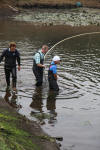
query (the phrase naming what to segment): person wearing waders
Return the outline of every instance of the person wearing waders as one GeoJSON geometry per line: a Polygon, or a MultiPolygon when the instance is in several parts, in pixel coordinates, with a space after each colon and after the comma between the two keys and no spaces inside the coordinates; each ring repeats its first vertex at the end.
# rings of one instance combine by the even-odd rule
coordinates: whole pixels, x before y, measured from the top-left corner
{"type": "Polygon", "coordinates": [[[39,87],[37,86],[42,86],[43,80],[43,71],[45,67],[43,64],[44,60],[44,56],[47,52],[48,50],[48,46],[47,45],[43,45],[41,49],[33,56],[33,72],[35,76],[36,80],[36,86],[39,87]]]}
{"type": "Polygon", "coordinates": [[[17,92],[16,91],[16,87],[17,75],[16,71],[17,73],[16,64],[16,60],[18,64],[18,71],[20,71],[20,54],[16,48],[16,43],[14,42],[10,42],[9,47],[10,48],[5,49],[2,53],[0,57],[0,64],[4,57],[5,59],[4,68],[6,81],[7,85],[7,89],[5,90],[9,91],[10,89],[10,74],[12,74],[12,87],[13,91],[17,92]]]}
{"type": "Polygon", "coordinates": [[[48,74],[49,87],[50,89],[55,91],[59,91],[59,87],[57,83],[57,64],[61,63],[60,62],[60,57],[58,56],[54,56],[52,61],[49,67],[48,74]]]}

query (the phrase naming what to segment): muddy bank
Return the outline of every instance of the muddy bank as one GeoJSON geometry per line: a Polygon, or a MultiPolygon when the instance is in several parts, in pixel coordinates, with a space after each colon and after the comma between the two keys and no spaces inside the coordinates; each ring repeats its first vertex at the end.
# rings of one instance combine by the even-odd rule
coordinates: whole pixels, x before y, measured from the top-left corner
{"type": "Polygon", "coordinates": [[[15,20],[18,21],[22,21],[34,23],[36,25],[50,26],[57,25],[62,25],[79,26],[84,26],[93,25],[100,26],[100,13],[99,9],[85,8],[69,9],[71,10],[67,9],[38,9],[40,8],[36,9],[36,8],[34,9],[23,9],[19,14],[14,17],[15,20]]]}
{"type": "Polygon", "coordinates": [[[67,1],[60,2],[59,0],[57,1],[52,2],[52,0],[50,1],[46,1],[42,2],[42,0],[39,1],[38,4],[33,0],[27,1],[22,0],[16,1],[14,4],[13,0],[8,3],[7,0],[5,3],[1,2],[0,3],[0,19],[10,18],[14,18],[17,21],[33,22],[36,25],[43,25],[48,26],[57,25],[61,25],[80,26],[84,26],[93,25],[100,26],[100,13],[99,9],[92,9],[95,8],[99,8],[100,5],[99,4],[98,0],[96,1],[90,1],[85,5],[85,3],[86,1],[83,2],[82,0],[82,6],[84,7],[78,8],[76,8],[76,1],[67,1]],[[72,9],[54,9],[56,8],[66,8],[66,6],[68,6],[67,8],[74,8],[72,9]],[[91,8],[86,8],[87,5],[87,7],[93,7],[91,8]],[[32,8],[30,9],[25,9],[27,8],[32,8]],[[41,8],[46,8],[44,9],[39,9],[41,8]],[[91,2],[91,6],[90,3],[90,2],[91,2]],[[52,7],[53,9],[51,9],[52,7]],[[84,2],[84,5],[83,4],[84,2]]]}
{"type": "Polygon", "coordinates": [[[4,149],[11,150],[9,149],[19,150],[23,150],[21,149],[28,150],[58,150],[59,148],[55,141],[55,139],[50,137],[44,133],[40,127],[36,122],[30,121],[24,117],[23,117],[16,113],[16,111],[9,106],[5,101],[4,99],[0,98],[0,149],[4,149]],[[48,146],[49,144],[49,148],[48,146]]]}
{"type": "MultiPolygon", "coordinates": [[[[14,20],[19,21],[31,22],[35,24],[36,25],[50,26],[55,25],[62,25],[79,26],[84,26],[93,25],[100,26],[100,11],[99,9],[87,8],[83,7],[79,8],[67,9],[52,9],[50,8],[53,3],[52,2],[49,6],[45,5],[45,9],[40,9],[39,6],[41,5],[33,5],[33,1],[30,1],[30,3],[26,1],[23,1],[23,3],[20,2],[22,2],[21,0],[17,2],[19,3],[5,3],[7,4],[0,3],[0,17],[1,19],[10,18],[14,18],[14,20]],[[23,8],[19,8],[19,6],[24,7],[24,9],[23,8]],[[37,8],[33,8],[33,6],[39,7],[37,8]],[[30,9],[25,9],[26,8],[32,8],[30,9]]],[[[64,6],[66,6],[65,4],[64,6]]]]}
{"type": "MultiPolygon", "coordinates": [[[[0,0],[0,19],[1,17],[3,18],[14,14],[19,12],[20,8],[20,7],[27,8],[35,8],[33,7],[38,8],[69,8],[69,9],[73,8],[77,8],[77,0],[55,0],[57,1],[51,0],[38,0],[40,1],[34,0],[10,0],[10,1],[8,0],[4,1],[6,0],[2,0],[1,2],[0,0]]],[[[85,0],[81,0],[78,2],[80,2],[82,7],[95,8],[100,8],[100,1],[98,0],[88,0],[90,1],[85,0]]]]}
{"type": "MultiPolygon", "coordinates": [[[[43,7],[50,8],[73,8],[77,7],[76,4],[78,1],[76,0],[61,0],[63,1],[59,0],[55,0],[57,1],[51,0],[38,0],[40,1],[34,0],[25,0],[27,1],[23,0],[19,0],[17,3],[17,6],[22,7],[27,7],[25,8],[34,7],[41,7],[45,8],[43,7]]],[[[100,1],[98,0],[88,0],[90,1],[84,0],[80,0],[81,3],[83,7],[89,7],[96,8],[100,8],[100,1]]]]}
{"type": "Polygon", "coordinates": [[[0,3],[0,18],[4,18],[3,19],[13,15],[19,12],[18,8],[16,6],[16,2],[15,4],[11,2],[7,1],[6,2],[2,1],[0,3]]]}

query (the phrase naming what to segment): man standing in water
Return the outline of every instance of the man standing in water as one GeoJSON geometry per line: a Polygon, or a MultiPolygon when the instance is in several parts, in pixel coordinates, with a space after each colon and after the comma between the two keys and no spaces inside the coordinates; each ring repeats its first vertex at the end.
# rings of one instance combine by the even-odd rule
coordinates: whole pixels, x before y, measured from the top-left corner
{"type": "Polygon", "coordinates": [[[57,64],[61,63],[60,62],[60,57],[58,56],[54,56],[48,71],[48,78],[49,84],[49,88],[55,91],[59,91],[59,88],[57,82],[57,64]]]}
{"type": "Polygon", "coordinates": [[[5,62],[4,67],[6,80],[7,86],[7,90],[10,90],[10,74],[12,74],[12,85],[13,91],[17,92],[16,91],[16,86],[17,76],[16,63],[16,59],[18,63],[18,71],[20,71],[20,55],[17,49],[16,48],[16,43],[15,42],[11,42],[9,45],[9,48],[8,48],[2,52],[1,56],[0,57],[0,64],[3,59],[5,56],[5,62]]]}
{"type": "Polygon", "coordinates": [[[41,50],[40,50],[34,55],[33,60],[33,72],[35,76],[36,80],[36,86],[42,86],[43,80],[43,70],[45,67],[43,64],[44,60],[44,56],[47,52],[48,50],[48,46],[47,45],[43,45],[41,50]]]}

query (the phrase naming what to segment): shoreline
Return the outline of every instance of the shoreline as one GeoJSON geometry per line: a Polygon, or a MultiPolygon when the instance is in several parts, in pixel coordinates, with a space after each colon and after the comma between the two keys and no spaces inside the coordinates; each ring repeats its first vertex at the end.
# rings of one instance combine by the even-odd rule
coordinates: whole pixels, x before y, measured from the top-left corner
{"type": "Polygon", "coordinates": [[[52,137],[51,137],[45,133],[44,132],[39,125],[39,124],[34,121],[31,121],[24,116],[23,116],[16,112],[16,110],[9,105],[4,99],[0,97],[0,133],[1,131],[0,138],[0,148],[6,147],[4,148],[9,149],[15,148],[13,149],[18,150],[23,150],[21,149],[30,150],[28,149],[33,150],[60,150],[59,146],[56,142],[56,139],[52,137]],[[49,148],[48,146],[49,144],[49,148]]]}
{"type": "Polygon", "coordinates": [[[73,26],[71,27],[78,26],[86,26],[91,25],[100,26],[100,13],[99,9],[87,8],[85,8],[81,7],[83,8],[67,9],[52,9],[48,8],[43,9],[39,8],[23,9],[21,9],[19,13],[11,18],[15,20],[16,21],[22,21],[28,23],[33,23],[35,25],[48,26],[62,25],[73,26]]]}
{"type": "Polygon", "coordinates": [[[82,0],[79,1],[75,0],[61,0],[63,1],[59,0],[55,0],[57,1],[51,0],[38,0],[40,1],[34,0],[25,0],[27,1],[23,0],[19,0],[16,5],[16,6],[20,7],[24,7],[29,8],[27,7],[33,8],[31,7],[46,8],[70,8],[68,9],[73,8],[77,8],[77,3],[78,1],[81,5],[80,6],[92,8],[100,8],[100,1],[98,0],[90,0],[92,1],[82,0]]]}
{"type": "Polygon", "coordinates": [[[2,0],[2,2],[0,2],[0,18],[2,18],[7,17],[20,12],[20,9],[24,9],[22,8],[29,9],[35,8],[38,9],[38,8],[41,9],[68,9],[68,10],[80,8],[86,9],[84,8],[96,9],[100,9],[100,4],[99,0],[92,1],[80,0],[80,1],[82,5],[81,7],[78,7],[76,3],[77,3],[77,0],[66,0],[68,1],[64,0],[63,1],[57,0],[56,1],[50,0],[44,0],[46,1],[40,0],[39,1],[33,0],[28,0],[30,1],[26,0],[27,1],[23,0],[20,0],[16,1],[18,0],[14,1],[15,0],[10,1],[6,0],[8,1],[2,0]]]}
{"type": "Polygon", "coordinates": [[[24,7],[17,7],[6,4],[1,7],[3,5],[0,5],[0,21],[1,20],[9,19],[15,21],[19,21],[33,23],[33,25],[48,26],[63,25],[75,27],[73,26],[86,26],[91,25],[100,26],[100,11],[97,7],[96,9],[84,7],[68,9],[58,8],[60,9],[54,8],[50,8],[44,7],[46,8],[36,7],[31,7],[31,3],[28,8],[26,7],[27,5],[24,7]]]}

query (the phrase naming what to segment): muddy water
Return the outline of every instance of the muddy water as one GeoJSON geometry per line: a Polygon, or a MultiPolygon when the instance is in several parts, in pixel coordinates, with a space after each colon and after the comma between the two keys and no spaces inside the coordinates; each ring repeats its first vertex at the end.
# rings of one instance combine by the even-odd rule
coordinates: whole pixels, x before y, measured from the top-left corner
{"type": "Polygon", "coordinates": [[[87,27],[87,29],[83,28],[74,28],[61,26],[51,27],[37,27],[27,23],[6,21],[0,21],[0,54],[3,48],[6,48],[9,42],[13,40],[17,42],[17,47],[21,54],[21,64],[22,62],[21,70],[18,74],[18,81],[17,85],[18,93],[17,95],[13,95],[5,92],[6,86],[4,76],[3,63],[0,64],[0,96],[5,97],[6,101],[12,106],[15,107],[20,114],[24,115],[30,119],[38,121],[41,125],[45,132],[49,134],[54,137],[60,136],[63,137],[62,145],[61,150],[100,150],[100,64],[100,34],[96,34],[92,35],[78,37],[71,40],[65,42],[57,46],[53,51],[49,53],[46,59],[45,63],[47,67],[45,71],[44,83],[42,88],[37,89],[35,86],[35,80],[34,76],[32,72],[32,56],[35,51],[40,48],[43,44],[47,44],[50,48],[57,42],[64,38],[81,32],[96,31],[100,29],[87,27]],[[61,64],[58,67],[58,82],[60,89],[59,93],[50,92],[48,88],[48,84],[46,80],[47,68],[50,63],[52,58],[55,54],[60,56],[62,60],[61,64]]]}

